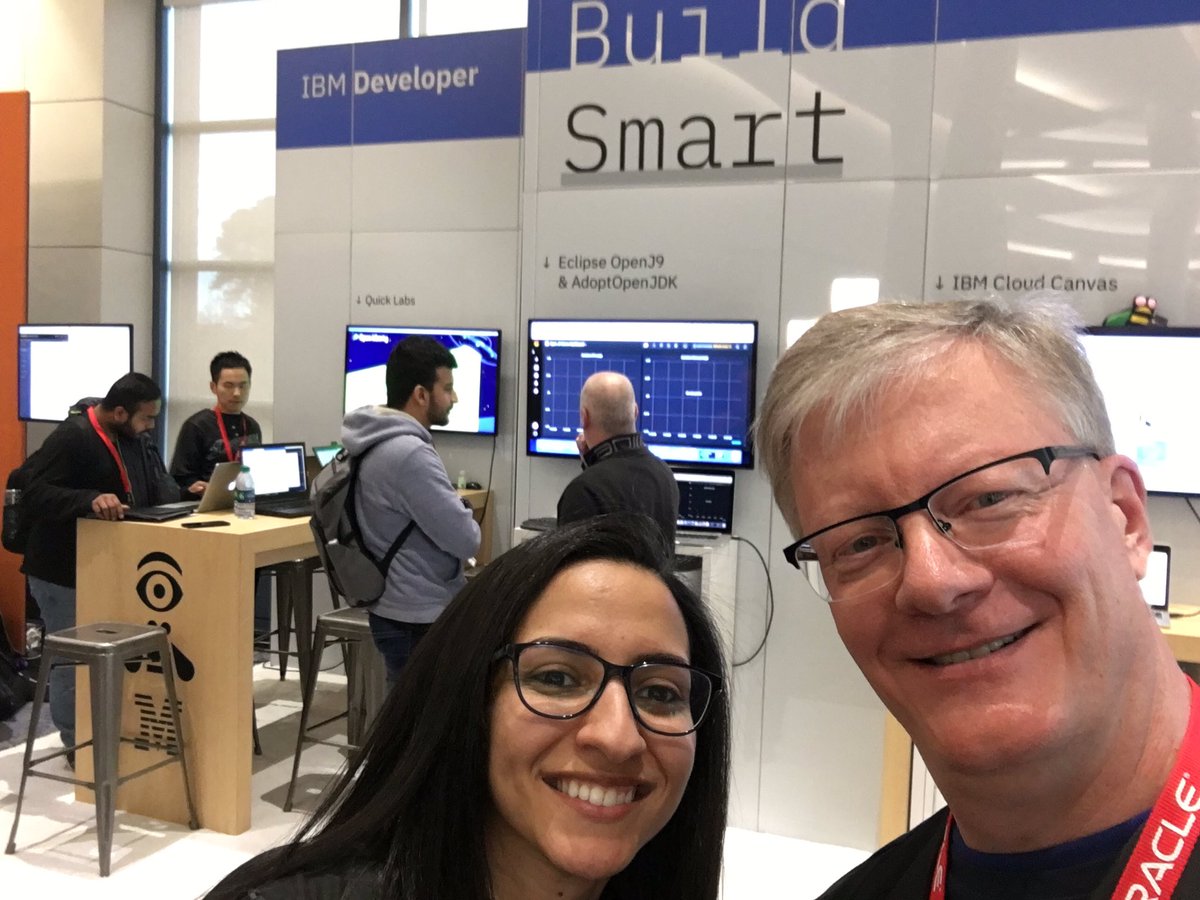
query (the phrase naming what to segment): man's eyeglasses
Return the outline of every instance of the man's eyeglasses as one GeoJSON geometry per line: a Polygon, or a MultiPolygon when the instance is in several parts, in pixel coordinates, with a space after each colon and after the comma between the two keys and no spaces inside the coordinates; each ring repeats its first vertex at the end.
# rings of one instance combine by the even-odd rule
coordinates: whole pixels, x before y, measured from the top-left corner
{"type": "Polygon", "coordinates": [[[1044,514],[1053,489],[1063,480],[1055,461],[1086,458],[1101,459],[1095,450],[1076,446],[1049,446],[999,459],[963,473],[908,504],[893,509],[854,517],[809,534],[782,550],[788,562],[799,569],[803,561],[819,562],[826,589],[825,599],[831,602],[859,597],[890,584],[902,572],[904,548],[897,521],[903,516],[924,510],[941,533],[961,548],[972,550],[1011,544],[1033,543],[1044,537],[1044,514]]]}
{"type": "Polygon", "coordinates": [[[596,704],[609,680],[615,676],[621,679],[635,720],[649,731],[666,736],[681,736],[691,733],[701,724],[720,681],[718,676],[682,663],[646,661],[628,665],[616,665],[579,646],[540,641],[507,645],[496,653],[494,661],[509,659],[512,663],[514,685],[522,702],[533,713],[548,718],[565,720],[583,715],[596,704]]]}

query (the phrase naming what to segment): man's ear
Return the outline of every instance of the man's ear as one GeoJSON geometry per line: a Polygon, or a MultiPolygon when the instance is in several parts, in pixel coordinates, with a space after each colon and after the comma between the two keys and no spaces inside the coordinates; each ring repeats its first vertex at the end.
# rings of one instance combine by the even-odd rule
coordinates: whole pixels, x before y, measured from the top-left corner
{"type": "Polygon", "coordinates": [[[590,427],[591,419],[591,414],[589,409],[585,406],[580,406],[580,419],[582,427],[586,430],[590,427]]]}
{"type": "Polygon", "coordinates": [[[1124,544],[1132,567],[1139,581],[1145,574],[1148,557],[1154,546],[1148,515],[1147,495],[1142,478],[1134,462],[1126,457],[1117,455],[1109,476],[1109,483],[1115,519],[1122,530],[1124,544]]]}

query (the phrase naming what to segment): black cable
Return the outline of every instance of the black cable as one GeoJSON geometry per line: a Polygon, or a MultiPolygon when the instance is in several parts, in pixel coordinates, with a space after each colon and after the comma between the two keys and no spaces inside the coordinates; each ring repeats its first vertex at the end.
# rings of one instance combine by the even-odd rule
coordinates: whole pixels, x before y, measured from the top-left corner
{"type": "Polygon", "coordinates": [[[751,540],[731,534],[732,539],[746,544],[752,548],[758,557],[767,581],[767,619],[763,635],[758,645],[748,658],[732,662],[732,668],[740,667],[748,664],[754,660],[764,649],[773,623],[774,607],[773,585],[768,566],[763,555],[757,546],[751,540]]]}
{"type": "Polygon", "coordinates": [[[1200,515],[1192,503],[1192,499],[1189,495],[1184,498],[1188,507],[1199,523],[1200,521],[1200,515]]]}
{"type": "Polygon", "coordinates": [[[490,499],[491,490],[491,486],[494,470],[494,466],[498,436],[494,434],[489,465],[489,474],[484,486],[485,493],[484,502],[480,512],[480,522],[484,519],[487,509],[487,505],[490,499]]]}

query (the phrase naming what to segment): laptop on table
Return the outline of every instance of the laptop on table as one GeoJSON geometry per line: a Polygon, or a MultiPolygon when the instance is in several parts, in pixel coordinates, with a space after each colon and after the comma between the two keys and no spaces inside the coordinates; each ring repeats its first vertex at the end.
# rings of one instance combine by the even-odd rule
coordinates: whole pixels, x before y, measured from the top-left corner
{"type": "Polygon", "coordinates": [[[305,462],[306,448],[304,442],[268,444],[242,448],[242,464],[249,466],[255,485],[257,514],[289,518],[296,518],[312,515],[312,506],[309,497],[305,462]]]}
{"type": "Polygon", "coordinates": [[[133,507],[125,511],[124,518],[132,521],[155,522],[168,521],[194,513],[203,513],[231,509],[233,504],[232,486],[242,463],[237,462],[225,462],[217,465],[209,479],[205,490],[199,501],[191,499],[145,507],[133,507]]]}

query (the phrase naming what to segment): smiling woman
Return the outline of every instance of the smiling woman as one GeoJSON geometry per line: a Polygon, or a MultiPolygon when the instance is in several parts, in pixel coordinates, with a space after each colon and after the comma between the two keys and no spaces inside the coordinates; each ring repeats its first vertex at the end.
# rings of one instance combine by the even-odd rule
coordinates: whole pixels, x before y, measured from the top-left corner
{"type": "Polygon", "coordinates": [[[729,715],[718,634],[699,600],[671,574],[653,523],[644,517],[606,516],[556,530],[501,555],[453,601],[417,649],[379,716],[360,758],[350,765],[295,842],[250,861],[215,888],[209,898],[383,897],[494,900],[665,898],[715,900],[718,890],[728,788],[729,715]]]}

